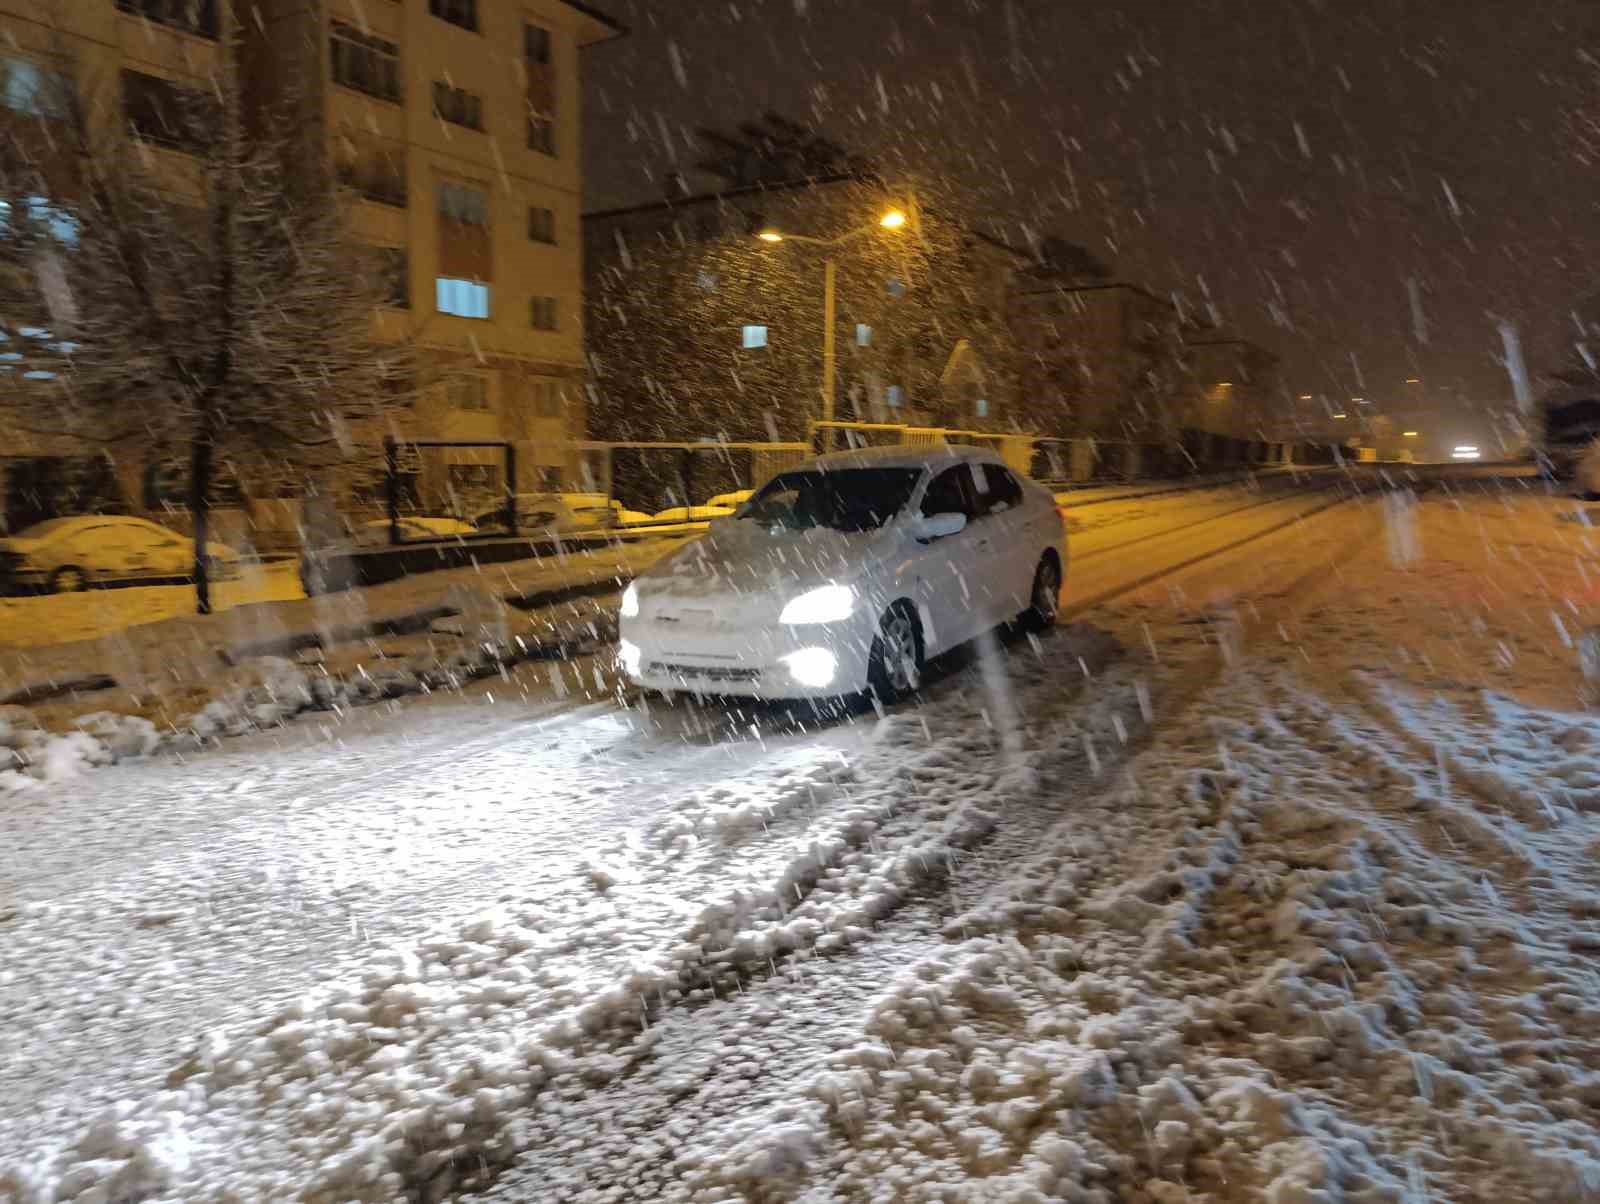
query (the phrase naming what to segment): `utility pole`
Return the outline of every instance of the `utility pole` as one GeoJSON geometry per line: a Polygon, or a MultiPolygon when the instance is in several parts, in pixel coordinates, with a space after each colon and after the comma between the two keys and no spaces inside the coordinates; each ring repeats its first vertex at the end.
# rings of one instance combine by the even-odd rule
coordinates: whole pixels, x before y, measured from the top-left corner
{"type": "MultiPolygon", "coordinates": [[[[824,422],[833,422],[835,415],[836,368],[836,263],[830,255],[825,262],[823,365],[822,400],[822,418],[824,422]]],[[[832,444],[831,428],[824,428],[829,431],[825,438],[828,446],[832,444]]]]}

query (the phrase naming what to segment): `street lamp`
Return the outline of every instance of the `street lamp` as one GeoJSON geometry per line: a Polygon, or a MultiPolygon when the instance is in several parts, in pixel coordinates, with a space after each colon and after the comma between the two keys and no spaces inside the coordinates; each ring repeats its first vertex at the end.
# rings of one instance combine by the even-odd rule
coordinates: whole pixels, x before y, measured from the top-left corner
{"type": "Polygon", "coordinates": [[[892,206],[881,214],[874,223],[858,227],[831,239],[821,239],[783,232],[773,226],[765,226],[758,231],[756,237],[761,241],[773,244],[788,241],[822,247],[829,252],[824,264],[824,327],[823,350],[822,417],[824,424],[834,421],[836,361],[835,338],[836,289],[836,266],[833,251],[844,244],[876,229],[896,231],[905,227],[910,219],[905,211],[892,206]]]}

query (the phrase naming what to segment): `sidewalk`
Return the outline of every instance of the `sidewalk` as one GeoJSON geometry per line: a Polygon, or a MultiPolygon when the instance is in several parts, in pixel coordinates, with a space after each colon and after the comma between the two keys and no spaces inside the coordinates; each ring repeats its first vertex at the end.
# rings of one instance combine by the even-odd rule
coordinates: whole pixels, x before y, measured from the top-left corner
{"type": "MultiPolygon", "coordinates": [[[[582,656],[611,641],[613,620],[593,599],[616,591],[637,572],[681,544],[682,536],[545,558],[419,574],[393,583],[334,594],[244,603],[208,616],[190,614],[132,625],[91,638],[41,646],[0,646],[0,793],[41,780],[58,780],[169,744],[187,745],[274,726],[305,710],[334,710],[453,688],[525,661],[582,656]]],[[[90,591],[64,600],[114,606],[116,591],[90,591]]],[[[55,596],[22,601],[48,606],[63,599],[55,596]]]]}

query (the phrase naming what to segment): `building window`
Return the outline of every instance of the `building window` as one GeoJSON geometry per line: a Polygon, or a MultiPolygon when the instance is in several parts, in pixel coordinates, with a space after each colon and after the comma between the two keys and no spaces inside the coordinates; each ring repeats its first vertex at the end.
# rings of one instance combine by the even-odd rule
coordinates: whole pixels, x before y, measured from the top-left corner
{"type": "Polygon", "coordinates": [[[118,10],[151,22],[164,25],[213,40],[217,38],[219,33],[217,0],[116,0],[118,10]]]}
{"type": "Polygon", "coordinates": [[[697,273],[697,285],[703,292],[713,293],[718,290],[720,282],[719,274],[702,270],[697,273]]]}
{"type": "Polygon", "coordinates": [[[555,70],[553,61],[551,33],[548,29],[529,23],[524,23],[523,32],[527,117],[527,145],[529,149],[552,156],[556,153],[555,132],[556,104],[555,70]]]}
{"type": "Polygon", "coordinates": [[[343,136],[335,143],[335,167],[340,183],[360,193],[365,199],[398,207],[406,207],[408,198],[404,148],[383,149],[363,144],[343,136]]]}
{"type": "Polygon", "coordinates": [[[898,300],[904,297],[906,291],[906,287],[903,282],[896,278],[892,278],[887,281],[886,290],[890,297],[898,300]]]}
{"type": "Polygon", "coordinates": [[[375,281],[381,304],[397,308],[410,308],[409,275],[409,256],[404,248],[380,247],[373,249],[375,281]]]}
{"type": "Polygon", "coordinates": [[[535,296],[530,299],[530,325],[535,329],[554,332],[558,327],[557,317],[558,313],[556,297],[535,296]]]}
{"type": "Polygon", "coordinates": [[[556,241],[555,226],[555,215],[552,209],[534,206],[529,208],[528,238],[532,241],[553,245],[556,241]]]}
{"type": "Polygon", "coordinates": [[[41,67],[29,61],[0,56],[0,106],[24,114],[38,117],[63,118],[67,115],[68,81],[62,73],[41,67]]]}
{"type": "Polygon", "coordinates": [[[445,390],[447,403],[451,408],[468,411],[486,411],[490,409],[487,377],[477,374],[467,374],[447,380],[445,390]]]}
{"type": "Polygon", "coordinates": [[[887,389],[886,399],[888,407],[892,410],[897,410],[901,407],[903,399],[903,388],[899,385],[890,385],[887,389]]]}
{"type": "Polygon", "coordinates": [[[858,324],[856,326],[856,345],[860,347],[865,347],[870,345],[872,341],[873,328],[867,324],[858,324]]]}
{"type": "Polygon", "coordinates": [[[433,85],[433,111],[436,118],[471,129],[480,131],[484,130],[482,103],[481,98],[475,94],[436,80],[433,85]]]}
{"type": "Polygon", "coordinates": [[[979,419],[987,419],[989,412],[989,404],[987,399],[979,398],[974,400],[974,416],[979,419]]]}
{"type": "Polygon", "coordinates": [[[478,188],[449,181],[441,181],[438,190],[439,216],[467,225],[488,228],[488,196],[478,188]]]}
{"type": "Polygon", "coordinates": [[[742,348],[747,349],[765,348],[768,344],[768,328],[764,325],[745,325],[742,329],[742,348]]]}
{"type": "Polygon", "coordinates": [[[530,381],[530,398],[533,416],[542,419],[561,419],[564,414],[564,402],[560,381],[540,378],[530,381]]]}
{"type": "Polygon", "coordinates": [[[399,103],[402,98],[399,49],[395,43],[364,33],[348,24],[336,21],[331,26],[329,37],[332,79],[338,84],[390,102],[399,103]]]}
{"type": "Polygon", "coordinates": [[[207,94],[180,86],[167,79],[129,70],[122,70],[122,82],[124,118],[136,136],[146,141],[171,148],[191,152],[203,151],[212,141],[217,124],[216,102],[207,94]]]}
{"type": "Polygon", "coordinates": [[[489,285],[480,282],[461,278],[437,277],[436,282],[436,308],[438,312],[468,318],[487,320],[489,316],[489,285]]]}
{"type": "Polygon", "coordinates": [[[435,17],[473,32],[478,32],[479,28],[478,21],[477,0],[429,0],[429,11],[435,17]]]}

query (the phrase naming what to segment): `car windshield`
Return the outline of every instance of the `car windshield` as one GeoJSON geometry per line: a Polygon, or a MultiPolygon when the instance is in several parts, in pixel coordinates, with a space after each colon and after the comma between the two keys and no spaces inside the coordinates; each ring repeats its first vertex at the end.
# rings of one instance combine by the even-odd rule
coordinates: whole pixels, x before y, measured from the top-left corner
{"type": "Polygon", "coordinates": [[[856,532],[878,528],[905,506],[923,471],[918,467],[885,468],[813,469],[784,473],[767,484],[739,513],[737,518],[795,530],[823,527],[839,531],[856,532]]]}

